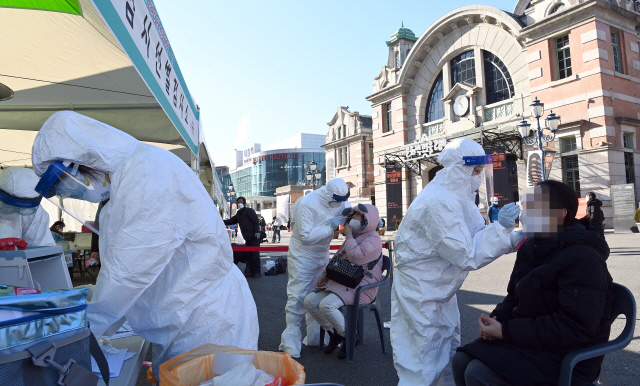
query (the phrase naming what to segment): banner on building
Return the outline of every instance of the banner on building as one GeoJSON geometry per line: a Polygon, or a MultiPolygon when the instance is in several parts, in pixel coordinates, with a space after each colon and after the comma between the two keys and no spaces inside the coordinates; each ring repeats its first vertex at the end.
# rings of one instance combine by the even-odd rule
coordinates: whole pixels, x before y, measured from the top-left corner
{"type": "Polygon", "coordinates": [[[622,184],[618,185],[611,185],[610,189],[613,209],[614,233],[633,233],[633,229],[636,225],[634,220],[635,210],[635,191],[634,184],[622,184]]]}
{"type": "Polygon", "coordinates": [[[327,182],[335,178],[335,162],[333,156],[334,155],[329,155],[327,152],[326,159],[326,180],[327,182]]]}
{"type": "Polygon", "coordinates": [[[187,87],[154,4],[152,0],[92,0],[93,4],[132,62],[134,66],[169,118],[194,154],[198,154],[199,142],[199,123],[200,117],[198,109],[187,87]]]}
{"type": "Polygon", "coordinates": [[[387,219],[386,224],[387,230],[392,231],[397,230],[397,225],[403,219],[402,204],[402,174],[403,170],[401,166],[396,165],[391,167],[388,166],[385,171],[386,173],[386,184],[387,206],[387,219]]]}
{"type": "Polygon", "coordinates": [[[553,164],[554,159],[556,152],[554,151],[545,151],[544,156],[545,154],[545,180],[547,180],[550,178],[550,174],[553,164]]]}
{"type": "MultiPolygon", "coordinates": [[[[485,149],[486,154],[490,154],[493,155],[493,169],[494,197],[499,198],[499,206],[501,207],[513,201],[513,196],[510,188],[506,157],[506,152],[505,148],[499,147],[489,147],[485,149]]],[[[490,206],[491,197],[487,197],[489,201],[488,205],[490,206]]]]}
{"type": "Polygon", "coordinates": [[[527,176],[526,180],[527,184],[527,188],[532,188],[538,183],[543,181],[542,176],[542,151],[538,150],[529,151],[527,159],[527,176]]]}

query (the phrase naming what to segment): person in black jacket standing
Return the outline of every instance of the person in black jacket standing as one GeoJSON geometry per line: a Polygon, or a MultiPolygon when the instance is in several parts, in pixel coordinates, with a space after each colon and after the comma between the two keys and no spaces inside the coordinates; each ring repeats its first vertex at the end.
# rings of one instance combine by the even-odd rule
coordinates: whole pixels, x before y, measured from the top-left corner
{"type": "MultiPolygon", "coordinates": [[[[566,354],[579,349],[607,342],[610,334],[613,281],[607,269],[606,261],[609,255],[609,248],[604,238],[598,236],[598,232],[584,225],[587,219],[575,220],[579,199],[572,187],[556,181],[546,181],[537,185],[533,193],[527,194],[521,219],[525,232],[531,234],[519,250],[508,286],[508,295],[490,315],[482,314],[478,322],[481,338],[458,349],[452,363],[456,386],[491,385],[497,386],[510,385],[557,385],[562,361],[566,354]]],[[[574,369],[572,386],[586,385],[598,378],[603,356],[580,362],[574,369]]]]}
{"type": "Polygon", "coordinates": [[[590,226],[599,232],[604,238],[604,227],[603,223],[604,219],[604,215],[601,208],[603,203],[600,200],[596,199],[596,195],[592,192],[588,192],[586,196],[587,200],[587,214],[590,221],[590,226]]]}
{"type": "MultiPolygon", "coordinates": [[[[238,197],[236,201],[238,208],[239,208],[234,216],[224,221],[225,225],[229,225],[238,224],[239,227],[247,246],[254,246],[259,247],[261,235],[258,217],[255,211],[251,208],[245,207],[246,201],[244,197],[238,197]]],[[[256,251],[247,253],[247,263],[244,275],[251,278],[257,278],[261,277],[260,253],[256,251]]]]}

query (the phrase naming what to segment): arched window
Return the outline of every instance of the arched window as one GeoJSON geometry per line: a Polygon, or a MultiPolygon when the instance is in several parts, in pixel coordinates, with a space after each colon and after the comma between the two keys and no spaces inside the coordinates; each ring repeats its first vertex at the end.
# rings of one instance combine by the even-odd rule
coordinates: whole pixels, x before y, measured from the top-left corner
{"type": "Polygon", "coordinates": [[[425,118],[427,122],[435,121],[444,117],[444,103],[442,99],[444,97],[443,74],[441,72],[436,79],[430,93],[427,105],[426,110],[425,118]]]}
{"type": "Polygon", "coordinates": [[[466,83],[470,85],[475,85],[476,83],[475,65],[474,52],[473,50],[463,53],[456,57],[451,60],[451,71],[452,87],[457,83],[462,82],[466,83]]]}
{"type": "Polygon", "coordinates": [[[559,11],[563,10],[565,7],[564,3],[558,3],[554,5],[553,5],[549,12],[548,11],[548,15],[550,15],[559,11]]]}
{"type": "Polygon", "coordinates": [[[499,58],[490,52],[487,51],[483,51],[484,63],[484,67],[486,88],[487,104],[491,104],[512,98],[515,95],[513,82],[507,68],[499,58]]]}

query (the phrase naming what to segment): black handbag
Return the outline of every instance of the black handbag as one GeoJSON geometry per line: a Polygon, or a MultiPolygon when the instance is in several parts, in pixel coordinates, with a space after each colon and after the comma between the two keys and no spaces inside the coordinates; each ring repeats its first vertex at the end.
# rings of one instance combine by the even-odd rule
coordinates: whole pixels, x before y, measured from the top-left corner
{"type": "Polygon", "coordinates": [[[347,287],[355,289],[360,283],[366,274],[370,278],[373,276],[367,271],[374,268],[381,258],[382,253],[379,258],[369,263],[366,270],[361,266],[342,258],[336,254],[330,261],[326,268],[326,274],[327,278],[347,287]]]}

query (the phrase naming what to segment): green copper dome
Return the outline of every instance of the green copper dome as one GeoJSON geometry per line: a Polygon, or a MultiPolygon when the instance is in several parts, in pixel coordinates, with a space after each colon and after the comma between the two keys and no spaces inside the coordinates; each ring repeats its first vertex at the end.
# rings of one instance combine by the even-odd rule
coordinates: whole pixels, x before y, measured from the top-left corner
{"type": "Polygon", "coordinates": [[[400,39],[404,39],[412,41],[417,41],[418,39],[413,32],[409,29],[404,27],[403,22],[400,29],[399,29],[391,35],[391,40],[386,42],[387,45],[390,45],[394,43],[400,39]]]}

